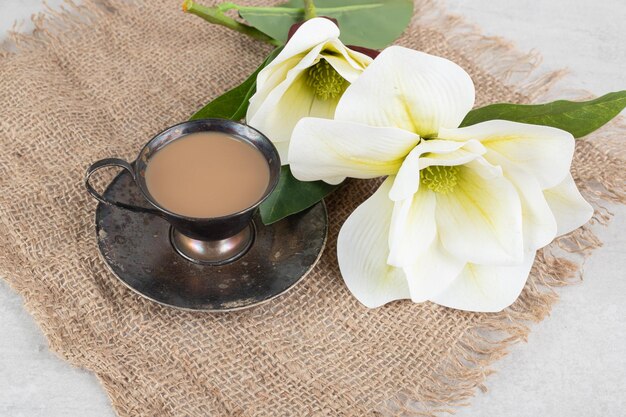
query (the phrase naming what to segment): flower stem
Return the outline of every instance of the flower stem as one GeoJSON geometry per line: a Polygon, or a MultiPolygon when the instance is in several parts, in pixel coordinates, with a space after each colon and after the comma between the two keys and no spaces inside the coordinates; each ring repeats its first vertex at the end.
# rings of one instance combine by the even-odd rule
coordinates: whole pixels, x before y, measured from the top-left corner
{"type": "Polygon", "coordinates": [[[238,32],[242,33],[251,37],[275,46],[279,46],[280,42],[276,40],[255,28],[238,21],[224,14],[225,10],[235,9],[238,7],[232,3],[225,3],[222,5],[211,7],[204,6],[197,4],[192,0],[184,0],[182,7],[183,11],[194,14],[202,18],[211,23],[221,25],[238,32]]]}
{"type": "Polygon", "coordinates": [[[317,16],[315,5],[313,0],[304,0],[304,20],[308,20],[317,16]]]}

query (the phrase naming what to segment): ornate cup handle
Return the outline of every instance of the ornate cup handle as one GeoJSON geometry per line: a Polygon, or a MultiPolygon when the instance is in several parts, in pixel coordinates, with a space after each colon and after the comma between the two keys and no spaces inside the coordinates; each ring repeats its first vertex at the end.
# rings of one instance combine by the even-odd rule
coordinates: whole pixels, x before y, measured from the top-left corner
{"type": "Polygon", "coordinates": [[[120,202],[107,199],[95,190],[90,183],[90,179],[93,174],[101,168],[110,167],[121,167],[128,171],[135,182],[137,181],[133,167],[127,162],[121,159],[115,158],[106,158],[93,163],[87,170],[84,181],[85,186],[87,190],[95,199],[104,204],[116,206],[133,212],[146,213],[163,217],[163,213],[157,209],[141,207],[127,204],[120,202]]]}

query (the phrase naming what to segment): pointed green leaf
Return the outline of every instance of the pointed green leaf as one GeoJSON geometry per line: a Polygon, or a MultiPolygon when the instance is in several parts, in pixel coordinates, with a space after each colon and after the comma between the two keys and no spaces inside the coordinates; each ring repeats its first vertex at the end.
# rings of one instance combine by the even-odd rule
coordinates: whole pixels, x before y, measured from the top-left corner
{"type": "Polygon", "coordinates": [[[582,137],[603,126],[620,113],[626,106],[626,90],[606,94],[593,100],[581,102],[577,102],[562,100],[540,105],[497,104],[490,105],[470,111],[462,122],[460,127],[473,125],[484,121],[498,119],[540,125],[552,126],[569,132],[576,138],[582,137]]]}
{"type": "MultiPolygon", "coordinates": [[[[315,0],[317,15],[331,17],[337,19],[341,32],[341,40],[346,44],[378,49],[386,47],[400,36],[410,21],[413,11],[413,0],[357,0],[349,2],[345,0],[315,0]]],[[[283,42],[287,42],[287,35],[290,27],[304,19],[303,0],[291,0],[285,4],[275,7],[238,7],[238,11],[242,17],[255,27],[273,38],[283,42]]]]}
{"type": "Polygon", "coordinates": [[[331,185],[322,181],[306,182],[301,182],[292,176],[289,166],[283,166],[281,169],[280,179],[273,193],[260,205],[260,212],[263,223],[267,225],[271,224],[291,215],[302,211],[314,205],[341,185],[331,185]]]}
{"type": "Polygon", "coordinates": [[[224,118],[234,120],[241,120],[245,115],[249,105],[249,100],[256,90],[256,78],[259,72],[273,60],[278,54],[282,48],[277,48],[270,53],[266,59],[244,82],[211,101],[201,109],[191,116],[190,120],[209,118],[224,118]]]}

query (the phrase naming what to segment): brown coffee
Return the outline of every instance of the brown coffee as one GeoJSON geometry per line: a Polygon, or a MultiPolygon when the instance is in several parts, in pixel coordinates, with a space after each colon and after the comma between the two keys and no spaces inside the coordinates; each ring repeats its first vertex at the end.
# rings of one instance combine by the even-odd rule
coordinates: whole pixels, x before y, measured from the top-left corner
{"type": "Polygon", "coordinates": [[[244,141],[229,135],[217,132],[200,132],[184,136],[167,145],[150,158],[145,173],[146,184],[149,192],[156,202],[164,208],[176,214],[198,218],[207,218],[223,216],[243,210],[258,202],[265,192],[269,183],[269,167],[264,157],[256,148],[244,141]]]}

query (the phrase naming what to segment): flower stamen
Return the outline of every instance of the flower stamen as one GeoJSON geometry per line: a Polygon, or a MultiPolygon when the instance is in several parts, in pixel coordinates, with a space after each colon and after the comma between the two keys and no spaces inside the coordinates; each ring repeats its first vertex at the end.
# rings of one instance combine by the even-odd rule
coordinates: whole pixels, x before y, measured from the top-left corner
{"type": "Polygon", "coordinates": [[[448,194],[454,190],[458,182],[458,176],[459,170],[457,166],[429,166],[421,171],[421,182],[432,191],[443,194],[448,194]]]}
{"type": "Polygon", "coordinates": [[[328,62],[326,59],[320,59],[317,63],[308,69],[308,77],[306,81],[309,86],[313,89],[316,96],[323,100],[335,99],[343,93],[347,87],[348,83],[328,62]]]}

